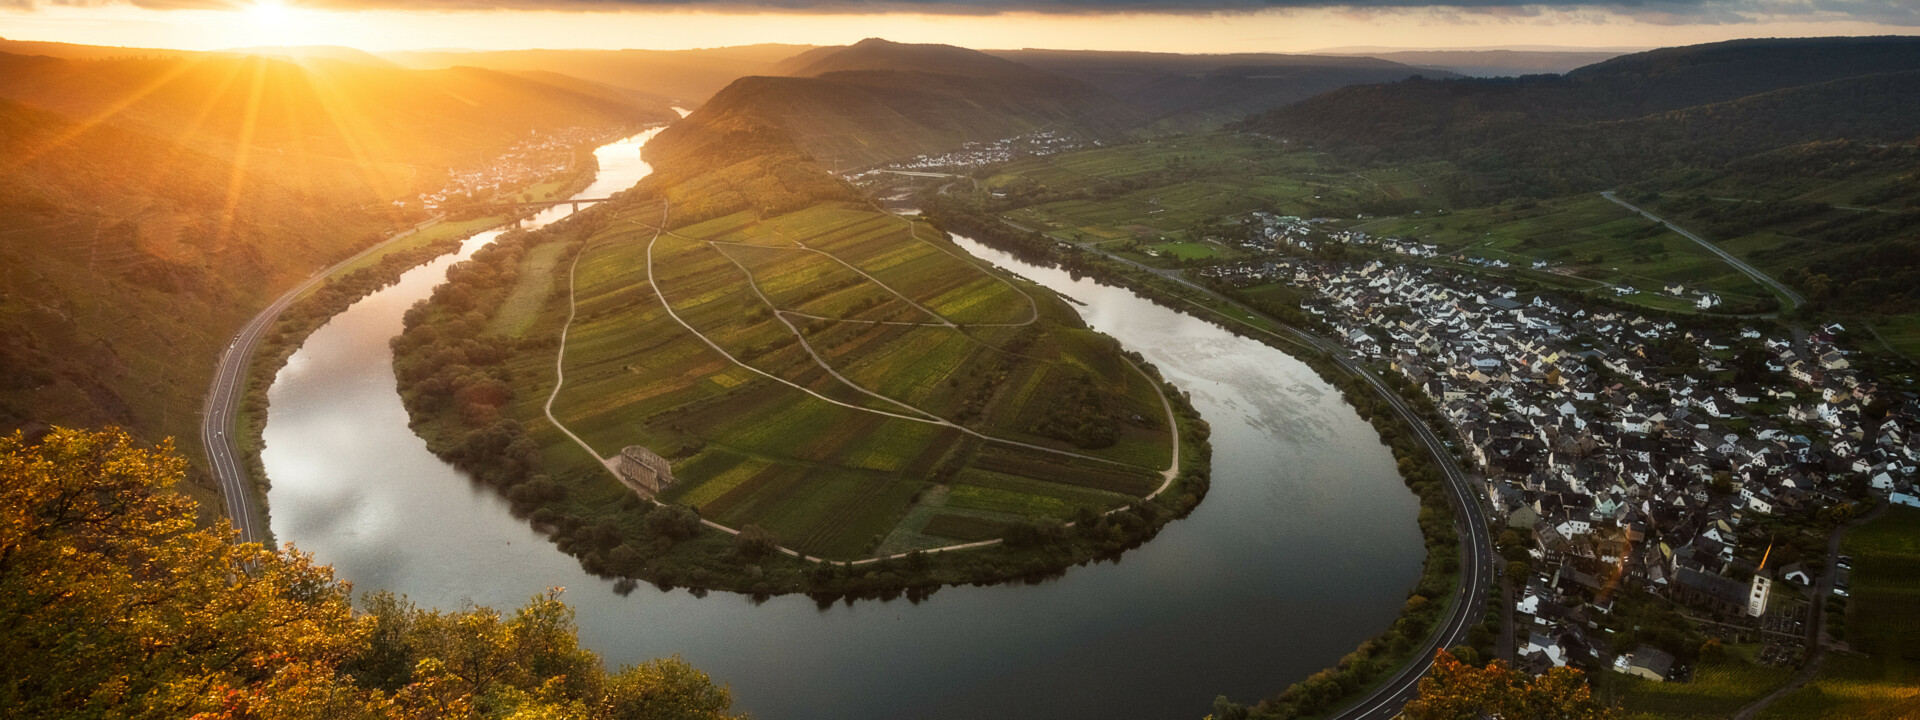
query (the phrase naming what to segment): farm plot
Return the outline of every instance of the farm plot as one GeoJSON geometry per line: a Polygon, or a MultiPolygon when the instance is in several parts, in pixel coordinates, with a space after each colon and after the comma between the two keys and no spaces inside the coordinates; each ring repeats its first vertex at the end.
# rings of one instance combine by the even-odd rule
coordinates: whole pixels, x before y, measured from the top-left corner
{"type": "MultiPolygon", "coordinates": [[[[1053,367],[1095,377],[1105,404],[1161,422],[1165,412],[1152,388],[1120,358],[1118,345],[1083,328],[1071,310],[1051,295],[1037,305],[1012,284],[938,246],[899,218],[834,204],[761,221],[732,215],[656,237],[633,223],[615,223],[591,239],[576,264],[522,265],[564,288],[568,269],[575,273],[574,317],[565,346],[566,383],[553,402],[553,415],[605,458],[634,443],[652,448],[671,461],[677,480],[659,499],[696,507],[704,517],[735,528],[753,524],[771,531],[787,548],[834,559],[865,558],[898,537],[916,549],[952,537],[921,532],[940,514],[995,518],[996,530],[1028,517],[1068,517],[1082,508],[1113,510],[1156,488],[1172,439],[1165,429],[1140,429],[1110,449],[1083,452],[1054,439],[981,438],[935,418],[956,414],[969,397],[998,409],[967,425],[997,432],[1047,395],[966,379],[1008,372],[1025,387],[1053,367]],[[1069,455],[1021,447],[1010,441],[1058,446],[1069,455]],[[951,325],[914,305],[926,305],[962,324],[951,325]],[[953,505],[929,515],[925,497],[953,505]],[[894,324],[849,321],[909,317],[894,324]]],[[[588,473],[597,462],[544,422],[542,401],[552,386],[552,356],[535,352],[516,357],[512,376],[522,386],[511,409],[562,471],[588,473]]],[[[566,320],[566,303],[532,304],[532,333],[566,320]]]]}

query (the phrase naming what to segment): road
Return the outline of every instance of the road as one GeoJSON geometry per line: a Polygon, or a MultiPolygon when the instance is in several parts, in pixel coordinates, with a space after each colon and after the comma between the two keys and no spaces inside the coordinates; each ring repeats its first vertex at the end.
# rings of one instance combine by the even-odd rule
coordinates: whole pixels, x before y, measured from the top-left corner
{"type": "Polygon", "coordinates": [[[1654,221],[1659,222],[1675,232],[1693,241],[1721,258],[1736,269],[1758,282],[1772,289],[1788,301],[1790,311],[1799,307],[1805,303],[1805,298],[1794,290],[1769,276],[1716,245],[1686,230],[1671,222],[1618,198],[1614,191],[1605,191],[1600,194],[1611,201],[1654,221]]]}
{"type": "MultiPolygon", "coordinates": [[[[1286,330],[1295,339],[1324,353],[1341,368],[1366,380],[1392,407],[1431,454],[1447,480],[1461,538],[1461,582],[1448,615],[1411,662],[1373,692],[1339,712],[1328,716],[1328,720],[1383,720],[1398,716],[1403,706],[1417,694],[1418,681],[1425,675],[1437,650],[1466,642],[1468,630],[1478,622],[1485,610],[1488,594],[1495,579],[1495,555],[1485,513],[1475,484],[1458,465],[1448,447],[1404,399],[1367,368],[1351,359],[1337,343],[1288,324],[1184,278],[1179,271],[1154,268],[1107,252],[1096,247],[1075,243],[1081,249],[1095,252],[1192,288],[1251,316],[1263,318],[1286,330]]],[[[1005,220],[1008,225],[1027,231],[1033,230],[1005,220]]],[[[1276,337],[1285,336],[1255,327],[1276,337]]]]}
{"type": "Polygon", "coordinates": [[[281,313],[296,300],[340,270],[406,237],[437,224],[442,218],[437,216],[318,272],[285,293],[251,319],[237,334],[221,357],[202,410],[201,439],[211,469],[221,489],[226,514],[243,542],[263,542],[267,535],[262,526],[266,518],[258,517],[253,507],[250,475],[234,434],[245,430],[235,428],[239,402],[244,391],[252,357],[260,341],[281,313]]]}

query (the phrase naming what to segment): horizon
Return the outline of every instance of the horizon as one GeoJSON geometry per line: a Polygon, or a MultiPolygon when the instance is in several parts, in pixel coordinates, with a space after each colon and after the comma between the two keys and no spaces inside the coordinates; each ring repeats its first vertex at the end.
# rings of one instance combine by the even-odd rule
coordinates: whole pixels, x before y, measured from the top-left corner
{"type": "Polygon", "coordinates": [[[0,39],[142,49],[196,51],[334,46],[374,53],[530,50],[687,50],[767,44],[835,46],[874,36],[905,43],[940,43],[972,48],[1131,51],[1189,54],[1362,54],[1414,51],[1621,52],[1749,38],[1920,34],[1920,13],[1866,1],[1829,3],[1823,11],[1790,13],[1767,6],[1668,4],[1500,4],[1500,0],[1463,4],[1394,0],[1334,5],[1305,0],[1282,7],[1245,8],[1220,0],[1155,9],[1127,4],[1062,12],[1059,7],[931,2],[923,6],[798,5],[798,9],[656,3],[542,4],[537,0],[501,4],[500,9],[407,9],[379,4],[295,3],[279,0],[100,4],[79,6],[12,0],[0,11],[0,39]]]}

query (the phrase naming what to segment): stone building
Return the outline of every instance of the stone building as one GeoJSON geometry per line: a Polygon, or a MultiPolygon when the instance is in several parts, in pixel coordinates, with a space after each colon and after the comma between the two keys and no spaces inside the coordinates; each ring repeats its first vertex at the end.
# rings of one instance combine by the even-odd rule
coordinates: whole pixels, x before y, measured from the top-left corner
{"type": "Polygon", "coordinates": [[[615,459],[613,463],[614,470],[624,483],[645,497],[651,497],[675,482],[669,462],[644,446],[626,446],[615,459]]]}

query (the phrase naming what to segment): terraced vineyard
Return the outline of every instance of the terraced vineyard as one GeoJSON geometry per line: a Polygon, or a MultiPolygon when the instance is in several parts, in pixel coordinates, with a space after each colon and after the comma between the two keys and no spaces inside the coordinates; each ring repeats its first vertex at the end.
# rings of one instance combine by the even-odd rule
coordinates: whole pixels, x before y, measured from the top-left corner
{"type": "Polygon", "coordinates": [[[507,409],[541,445],[550,474],[605,475],[600,459],[641,444],[671,460],[677,482],[658,499],[696,508],[703,518],[735,529],[758,525],[794,551],[843,561],[982,540],[1039,517],[1068,521],[1085,509],[1102,512],[1138,503],[1164,486],[1174,457],[1170,410],[1155,381],[1052,294],[987,270],[924,223],[833,202],[761,221],[747,212],[661,232],[662,207],[629,209],[587,239],[576,257],[555,263],[543,246],[527,254],[508,309],[547,297],[521,338],[552,337],[568,322],[568,271],[572,272],[574,313],[564,350],[564,386],[553,396],[552,415],[593,449],[591,456],[542,416],[555,376],[552,352],[515,353],[515,403],[507,409]]]}

